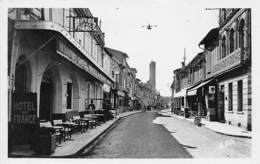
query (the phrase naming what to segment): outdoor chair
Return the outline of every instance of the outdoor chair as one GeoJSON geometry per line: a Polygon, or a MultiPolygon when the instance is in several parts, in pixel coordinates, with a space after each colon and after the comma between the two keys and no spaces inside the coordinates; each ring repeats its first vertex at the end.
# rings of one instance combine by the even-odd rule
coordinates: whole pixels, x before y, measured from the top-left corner
{"type": "Polygon", "coordinates": [[[90,127],[93,128],[95,127],[96,129],[97,123],[95,119],[92,119],[94,118],[90,115],[92,114],[84,114],[84,118],[89,118],[90,119],[89,122],[90,127]]]}
{"type": "MultiPolygon", "coordinates": [[[[47,121],[40,121],[40,128],[47,129],[49,132],[54,133],[55,137],[56,135],[56,141],[57,139],[60,145],[62,139],[63,139],[65,143],[65,136],[63,130],[64,129],[56,129],[52,126],[51,122],[47,121]]],[[[41,131],[45,131],[47,130],[43,130],[41,131]]]]}
{"type": "Polygon", "coordinates": [[[64,141],[66,140],[66,137],[69,137],[70,140],[72,135],[72,131],[71,127],[64,124],[63,125],[63,121],[60,119],[58,120],[53,120],[53,125],[56,126],[62,126],[63,128],[62,133],[64,133],[65,140],[64,141]]]}
{"type": "Polygon", "coordinates": [[[86,121],[81,120],[80,117],[81,116],[72,116],[72,122],[73,122],[78,125],[76,127],[82,134],[85,130],[86,132],[87,127],[85,126],[87,126],[85,122],[86,121]]]}

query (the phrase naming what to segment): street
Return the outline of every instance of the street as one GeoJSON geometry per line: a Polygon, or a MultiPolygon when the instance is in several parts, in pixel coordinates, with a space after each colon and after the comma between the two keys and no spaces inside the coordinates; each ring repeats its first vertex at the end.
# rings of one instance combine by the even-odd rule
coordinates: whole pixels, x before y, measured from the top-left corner
{"type": "Polygon", "coordinates": [[[97,145],[92,151],[85,155],[86,158],[183,158],[226,157],[250,157],[251,149],[250,151],[251,143],[251,139],[232,137],[218,134],[208,129],[201,127],[196,127],[191,123],[186,121],[171,117],[160,116],[156,111],[150,111],[130,116],[124,119],[110,132],[97,145]]]}
{"type": "Polygon", "coordinates": [[[94,150],[84,157],[89,158],[190,158],[191,156],[178,142],[177,140],[173,138],[170,134],[163,126],[152,123],[154,119],[158,116],[157,112],[153,111],[149,111],[134,115],[128,117],[123,120],[106,136],[103,139],[94,149],[94,150]]]}
{"type": "Polygon", "coordinates": [[[193,123],[186,120],[182,120],[176,117],[168,117],[163,116],[157,117],[154,121],[154,123],[162,125],[166,127],[166,128],[171,134],[175,139],[177,139],[180,144],[182,144],[185,149],[195,158],[247,158],[251,157],[251,152],[252,142],[251,144],[252,139],[247,138],[235,137],[219,134],[209,129],[203,127],[196,127],[193,123]]]}

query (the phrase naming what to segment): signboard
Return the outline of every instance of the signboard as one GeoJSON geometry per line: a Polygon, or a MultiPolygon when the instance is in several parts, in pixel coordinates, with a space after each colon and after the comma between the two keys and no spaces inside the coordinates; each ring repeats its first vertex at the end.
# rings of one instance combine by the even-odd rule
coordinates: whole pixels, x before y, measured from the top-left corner
{"type": "Polygon", "coordinates": [[[117,95],[124,97],[125,95],[122,91],[118,90],[117,93],[117,95]]]}
{"type": "Polygon", "coordinates": [[[110,85],[111,85],[111,82],[96,69],[88,62],[82,58],[80,57],[71,49],[64,43],[60,40],[58,40],[57,49],[57,53],[61,55],[66,58],[80,68],[84,70],[99,80],[110,85]]]}
{"type": "Polygon", "coordinates": [[[109,94],[110,90],[110,86],[106,84],[103,85],[103,90],[104,92],[108,92],[109,94]]]}
{"type": "Polygon", "coordinates": [[[209,94],[215,94],[215,86],[209,86],[209,94]]]}
{"type": "Polygon", "coordinates": [[[27,93],[21,94],[13,93],[12,106],[12,117],[11,121],[13,124],[24,125],[35,125],[37,122],[37,94],[35,93],[27,93]]]}

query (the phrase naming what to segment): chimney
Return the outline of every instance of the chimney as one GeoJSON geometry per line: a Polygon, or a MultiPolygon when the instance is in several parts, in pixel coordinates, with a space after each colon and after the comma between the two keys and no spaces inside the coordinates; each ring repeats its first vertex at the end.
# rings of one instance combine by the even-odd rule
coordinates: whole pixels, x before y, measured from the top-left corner
{"type": "Polygon", "coordinates": [[[182,68],[185,67],[185,62],[181,62],[182,66],[182,68]]]}

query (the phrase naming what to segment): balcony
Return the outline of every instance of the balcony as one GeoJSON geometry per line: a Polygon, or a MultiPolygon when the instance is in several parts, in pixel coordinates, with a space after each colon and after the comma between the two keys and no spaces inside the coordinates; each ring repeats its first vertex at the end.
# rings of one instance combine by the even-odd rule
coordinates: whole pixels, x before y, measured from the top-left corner
{"type": "Polygon", "coordinates": [[[224,24],[226,24],[237,12],[241,9],[239,8],[225,8],[227,9],[222,9],[226,11],[222,14],[221,15],[219,18],[219,23],[220,27],[224,26],[224,24]]]}
{"type": "Polygon", "coordinates": [[[241,51],[239,47],[238,49],[237,49],[233,52],[224,58],[218,61],[217,64],[213,65],[213,69],[212,70],[214,71],[212,71],[214,75],[219,74],[219,73],[227,70],[231,68],[240,64],[241,62],[241,51]]]}

